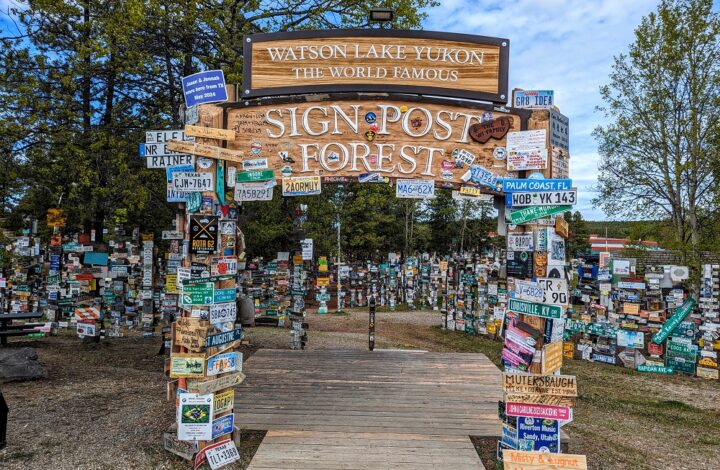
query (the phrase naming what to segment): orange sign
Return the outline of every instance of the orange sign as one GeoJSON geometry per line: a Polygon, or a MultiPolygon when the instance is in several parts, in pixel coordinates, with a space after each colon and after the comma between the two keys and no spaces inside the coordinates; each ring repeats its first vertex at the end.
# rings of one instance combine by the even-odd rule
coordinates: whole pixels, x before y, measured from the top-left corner
{"type": "Polygon", "coordinates": [[[47,227],[64,227],[66,223],[66,217],[63,209],[57,209],[51,208],[47,210],[47,227]]]}

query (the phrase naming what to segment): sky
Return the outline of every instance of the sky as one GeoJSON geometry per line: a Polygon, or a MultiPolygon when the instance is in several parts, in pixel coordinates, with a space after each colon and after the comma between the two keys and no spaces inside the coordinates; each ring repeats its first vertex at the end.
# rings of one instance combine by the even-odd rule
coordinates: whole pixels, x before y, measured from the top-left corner
{"type": "Polygon", "coordinates": [[[607,215],[592,206],[593,188],[597,181],[597,169],[600,158],[597,152],[597,144],[591,134],[594,128],[606,122],[603,114],[595,109],[602,103],[599,91],[600,86],[608,83],[614,56],[625,52],[634,40],[634,30],[644,16],[656,9],[659,0],[440,0],[441,6],[427,10],[428,17],[424,24],[426,30],[463,33],[506,38],[510,40],[510,60],[509,89],[518,88],[555,90],[555,103],[570,120],[570,172],[573,183],[578,189],[579,202],[575,207],[586,220],[613,220],[612,215],[607,215]]]}

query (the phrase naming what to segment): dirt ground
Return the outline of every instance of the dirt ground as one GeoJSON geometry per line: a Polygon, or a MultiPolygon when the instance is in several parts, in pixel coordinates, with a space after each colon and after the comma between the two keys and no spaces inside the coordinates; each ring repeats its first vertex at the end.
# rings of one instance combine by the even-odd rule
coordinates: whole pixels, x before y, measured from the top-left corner
{"type": "MultiPolygon", "coordinates": [[[[10,347],[29,346],[37,349],[40,360],[48,370],[48,379],[0,385],[10,408],[7,449],[0,451],[0,468],[17,469],[188,469],[188,462],[165,452],[160,438],[174,421],[174,405],[165,400],[167,378],[163,376],[163,358],[157,355],[160,341],[133,336],[109,339],[98,345],[82,343],[77,337],[65,335],[28,341],[12,340],[10,347]]],[[[570,453],[587,454],[590,469],[720,468],[720,387],[718,383],[682,376],[643,375],[623,368],[568,360],[562,373],[577,376],[580,394],[572,423],[564,428],[570,437],[570,453]]],[[[498,342],[439,330],[439,312],[392,312],[377,314],[377,348],[408,348],[444,352],[480,352],[498,363],[500,347],[498,342]]],[[[309,315],[310,327],[308,349],[367,348],[367,311],[359,311],[344,315],[309,315]]],[[[257,348],[289,348],[290,337],[287,330],[263,327],[246,330],[251,346],[243,351],[247,358],[257,348]]],[[[245,469],[262,438],[262,433],[244,431],[241,452],[244,461],[228,469],[245,469]]]]}

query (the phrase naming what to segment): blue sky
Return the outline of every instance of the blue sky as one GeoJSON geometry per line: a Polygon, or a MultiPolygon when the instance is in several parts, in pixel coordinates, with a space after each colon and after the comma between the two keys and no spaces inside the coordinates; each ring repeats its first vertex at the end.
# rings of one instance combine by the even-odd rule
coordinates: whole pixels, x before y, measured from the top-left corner
{"type": "Polygon", "coordinates": [[[598,88],[607,82],[614,56],[627,51],[627,46],[634,41],[634,30],[644,16],[656,9],[659,0],[441,0],[441,6],[428,10],[429,16],[424,25],[424,29],[510,38],[511,49],[510,66],[510,88],[551,89],[555,91],[555,103],[570,120],[571,177],[578,190],[579,204],[574,207],[588,220],[612,219],[593,207],[590,201],[594,195],[591,189],[596,183],[599,158],[596,142],[591,135],[593,129],[604,122],[604,117],[594,109],[602,103],[598,88]]]}

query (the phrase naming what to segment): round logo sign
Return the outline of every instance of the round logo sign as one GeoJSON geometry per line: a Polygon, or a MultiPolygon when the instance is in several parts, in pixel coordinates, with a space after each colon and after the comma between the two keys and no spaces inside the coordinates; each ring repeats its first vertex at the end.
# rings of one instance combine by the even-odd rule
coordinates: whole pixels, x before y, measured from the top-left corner
{"type": "Polygon", "coordinates": [[[498,160],[505,160],[506,158],[507,153],[505,147],[496,147],[493,151],[493,156],[498,160]]]}
{"type": "Polygon", "coordinates": [[[212,165],[213,160],[208,158],[203,157],[199,157],[197,160],[197,166],[203,169],[207,169],[211,167],[212,165]]]}
{"type": "Polygon", "coordinates": [[[376,114],[373,112],[369,112],[365,114],[365,119],[367,123],[371,124],[376,122],[376,114]]]}

